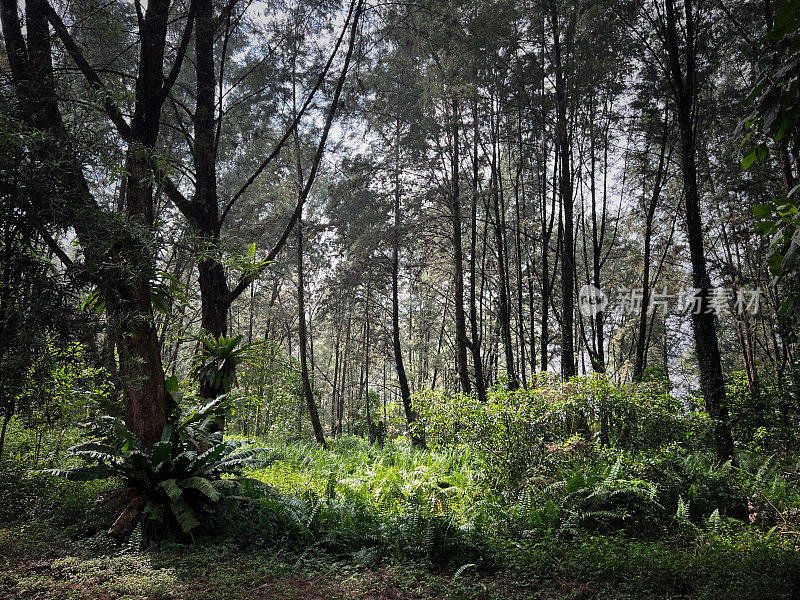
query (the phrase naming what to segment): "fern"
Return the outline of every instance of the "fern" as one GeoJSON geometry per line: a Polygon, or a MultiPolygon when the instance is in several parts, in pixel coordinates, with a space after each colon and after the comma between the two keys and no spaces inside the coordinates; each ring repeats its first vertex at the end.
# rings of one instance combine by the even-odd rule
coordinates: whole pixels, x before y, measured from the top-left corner
{"type": "Polygon", "coordinates": [[[222,400],[218,398],[201,406],[184,411],[176,410],[163,430],[161,439],[149,449],[117,420],[105,416],[86,426],[98,439],[75,445],[68,450],[69,454],[87,463],[70,469],[50,469],[43,472],[75,481],[83,481],[119,477],[125,487],[115,496],[121,510],[108,532],[123,538],[140,525],[144,541],[175,535],[183,535],[193,539],[193,531],[224,497],[246,498],[247,488],[253,488],[255,483],[240,478],[244,468],[264,464],[265,449],[250,449],[235,453],[240,444],[222,441],[220,434],[208,431],[213,411],[218,409],[222,400]]]}

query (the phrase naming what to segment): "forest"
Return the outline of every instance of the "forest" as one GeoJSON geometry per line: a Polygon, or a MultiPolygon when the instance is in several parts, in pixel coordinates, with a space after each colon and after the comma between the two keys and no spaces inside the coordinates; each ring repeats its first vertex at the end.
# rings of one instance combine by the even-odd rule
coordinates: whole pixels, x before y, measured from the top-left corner
{"type": "Polygon", "coordinates": [[[12,600],[644,599],[773,600],[800,596],[800,0],[0,0],[0,597],[12,600]]]}

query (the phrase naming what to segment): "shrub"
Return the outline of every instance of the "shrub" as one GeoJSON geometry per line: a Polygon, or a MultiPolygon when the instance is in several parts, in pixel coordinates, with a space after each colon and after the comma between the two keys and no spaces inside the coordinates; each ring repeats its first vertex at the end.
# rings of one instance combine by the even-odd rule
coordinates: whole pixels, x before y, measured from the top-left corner
{"type": "Polygon", "coordinates": [[[122,509],[108,532],[120,536],[128,535],[140,521],[144,544],[153,539],[183,534],[193,538],[192,532],[203,517],[211,513],[222,497],[244,493],[247,481],[239,477],[244,468],[259,463],[256,457],[264,449],[250,449],[235,453],[239,443],[222,441],[222,433],[209,430],[225,399],[221,397],[195,409],[174,411],[158,442],[149,449],[131,432],[115,419],[109,417],[101,419],[90,426],[97,439],[70,447],[69,453],[84,460],[85,465],[67,469],[49,469],[42,472],[63,477],[72,481],[86,481],[119,477],[124,487],[111,498],[122,509]]]}

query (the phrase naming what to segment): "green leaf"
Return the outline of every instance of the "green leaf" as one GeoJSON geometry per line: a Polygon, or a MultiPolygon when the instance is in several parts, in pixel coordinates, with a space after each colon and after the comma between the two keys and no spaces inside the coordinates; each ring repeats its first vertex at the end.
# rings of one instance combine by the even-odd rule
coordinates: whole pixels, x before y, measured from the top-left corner
{"type": "Polygon", "coordinates": [[[744,157],[742,160],[741,166],[743,170],[747,170],[755,160],[756,156],[756,148],[752,147],[748,153],[744,157]]]}
{"type": "Polygon", "coordinates": [[[67,450],[68,455],[79,455],[88,451],[93,451],[107,454],[112,456],[116,455],[116,449],[109,445],[100,442],[92,441],[74,445],[67,450]]]}
{"type": "Polygon", "coordinates": [[[792,309],[795,302],[795,298],[789,297],[784,300],[778,310],[778,314],[782,316],[790,313],[792,309]]]}
{"type": "Polygon", "coordinates": [[[115,458],[113,455],[103,452],[92,450],[79,450],[71,453],[72,455],[81,457],[85,461],[94,461],[108,465],[114,462],[115,458]]]}
{"type": "Polygon", "coordinates": [[[781,8],[774,17],[774,28],[769,32],[768,37],[774,40],[779,40],[789,34],[797,31],[800,26],[800,0],[787,0],[782,4],[781,8]]]}
{"type": "Polygon", "coordinates": [[[184,501],[179,501],[170,503],[170,509],[175,516],[180,526],[184,533],[188,533],[199,524],[195,511],[184,501]]]}
{"type": "Polygon", "coordinates": [[[220,499],[221,495],[211,482],[210,480],[202,477],[191,477],[180,482],[182,487],[185,489],[189,488],[194,489],[199,491],[209,498],[212,502],[216,502],[220,499]]]}
{"type": "Polygon", "coordinates": [[[788,201],[778,205],[777,209],[780,216],[785,219],[788,217],[791,217],[798,214],[798,209],[796,205],[790,201],[788,201]]]}
{"type": "Polygon", "coordinates": [[[270,459],[267,458],[257,459],[256,456],[265,454],[270,451],[268,448],[253,448],[229,456],[219,462],[219,465],[228,465],[232,463],[243,464],[242,461],[247,461],[251,463],[262,462],[270,459]]]}
{"type": "Polygon", "coordinates": [[[114,470],[107,466],[103,465],[85,467],[78,467],[71,469],[47,469],[33,472],[46,474],[64,478],[70,481],[79,482],[110,478],[116,474],[114,470]]]}
{"type": "Polygon", "coordinates": [[[198,472],[211,467],[224,456],[230,454],[237,446],[236,444],[225,442],[221,442],[212,447],[198,457],[197,465],[196,468],[198,472]]]}
{"type": "Polygon", "coordinates": [[[178,392],[180,388],[179,387],[179,378],[175,375],[171,375],[165,379],[165,387],[167,392],[172,394],[178,392]]]}
{"type": "Polygon", "coordinates": [[[169,422],[163,429],[160,441],[163,442],[170,442],[172,438],[172,434],[173,430],[172,426],[169,422]]]}
{"type": "Polygon", "coordinates": [[[173,448],[172,442],[168,441],[159,441],[153,445],[151,460],[154,467],[157,467],[170,458],[173,448]]]}
{"type": "Polygon", "coordinates": [[[176,501],[180,497],[182,493],[182,489],[178,485],[176,479],[167,479],[158,485],[166,492],[168,496],[172,501],[176,501]]]}
{"type": "Polygon", "coordinates": [[[758,204],[753,206],[752,210],[755,217],[759,219],[765,219],[771,216],[773,208],[772,205],[766,204],[758,204]]]}
{"type": "Polygon", "coordinates": [[[99,314],[102,314],[105,310],[105,302],[99,288],[95,287],[88,295],[80,307],[83,311],[94,311],[99,314]]]}

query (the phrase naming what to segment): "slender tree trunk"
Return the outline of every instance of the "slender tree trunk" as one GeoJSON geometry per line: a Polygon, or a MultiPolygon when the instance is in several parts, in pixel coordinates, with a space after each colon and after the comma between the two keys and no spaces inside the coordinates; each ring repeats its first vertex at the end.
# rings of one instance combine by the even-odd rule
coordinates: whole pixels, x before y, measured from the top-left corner
{"type": "Polygon", "coordinates": [[[372,444],[374,441],[374,434],[371,410],[370,383],[370,348],[371,326],[370,312],[371,304],[372,280],[370,275],[367,285],[367,292],[365,300],[364,347],[364,366],[363,375],[364,379],[363,392],[363,397],[365,401],[368,439],[372,444]]]}
{"type": "Polygon", "coordinates": [[[341,436],[343,432],[343,423],[345,403],[347,398],[347,388],[346,388],[349,363],[350,344],[351,338],[352,316],[352,306],[349,306],[345,338],[345,345],[342,366],[341,387],[337,409],[338,431],[341,436]]]}
{"type": "Polygon", "coordinates": [[[551,23],[553,30],[553,46],[555,78],[555,91],[557,103],[556,138],[560,163],[559,190],[563,219],[563,243],[561,247],[561,293],[562,299],[561,348],[561,373],[564,380],[576,375],[574,339],[574,250],[573,188],[570,161],[571,152],[567,127],[567,109],[566,88],[562,55],[562,32],[559,24],[558,3],[551,0],[551,23]]]}
{"type": "Polygon", "coordinates": [[[401,227],[401,199],[400,176],[400,121],[397,119],[396,126],[394,157],[394,223],[392,241],[392,343],[399,388],[402,402],[413,446],[425,448],[424,436],[416,428],[417,416],[412,404],[411,393],[405,369],[401,343],[399,309],[399,258],[401,227]]]}
{"type": "Polygon", "coordinates": [[[331,424],[331,437],[335,438],[337,434],[337,415],[338,399],[340,370],[340,351],[341,329],[337,327],[334,352],[334,376],[332,384],[332,391],[330,412],[331,424]]]}
{"type": "MultiPolygon", "coordinates": [[[[527,387],[527,380],[526,373],[527,369],[526,350],[525,320],[524,318],[525,310],[523,298],[524,283],[523,274],[523,245],[522,238],[527,232],[527,224],[523,224],[525,212],[525,188],[521,180],[523,169],[522,116],[521,106],[517,113],[518,159],[514,182],[515,208],[515,248],[517,316],[519,351],[519,373],[523,387],[527,387]]],[[[531,331],[531,340],[533,340],[533,335],[531,331]]],[[[530,374],[534,375],[535,371],[530,374]]]]}
{"type": "Polygon", "coordinates": [[[471,335],[471,350],[475,374],[476,390],[479,401],[485,402],[487,398],[485,376],[483,371],[482,344],[482,338],[478,313],[477,280],[478,214],[479,190],[479,160],[478,156],[479,140],[478,101],[476,96],[473,102],[473,162],[472,185],[472,198],[470,230],[470,298],[469,303],[471,335]]]}
{"type": "Polygon", "coordinates": [[[462,220],[459,181],[460,170],[459,165],[459,133],[460,129],[459,114],[459,105],[457,99],[453,97],[452,104],[451,126],[452,130],[452,194],[451,201],[454,254],[454,285],[455,307],[454,313],[456,330],[456,363],[461,390],[464,394],[469,394],[471,390],[467,359],[467,348],[469,343],[466,332],[466,321],[464,307],[464,280],[462,236],[462,220]]]}
{"type": "Polygon", "coordinates": [[[638,329],[636,351],[633,374],[633,381],[641,381],[646,366],[645,361],[648,337],[648,319],[649,315],[647,309],[650,303],[650,269],[653,221],[663,184],[669,129],[669,116],[665,114],[663,125],[663,129],[659,151],[659,159],[649,203],[646,208],[645,219],[644,252],[644,266],[642,286],[642,310],[640,311],[638,329]]]}
{"type": "Polygon", "coordinates": [[[316,402],[310,380],[307,356],[307,335],[305,308],[304,289],[303,254],[303,226],[302,218],[297,221],[297,275],[298,297],[298,337],[302,384],[309,416],[317,443],[326,448],[326,444],[316,402]]]}
{"type": "Polygon", "coordinates": [[[8,424],[14,413],[15,409],[15,402],[12,398],[9,403],[4,412],[3,419],[2,429],[0,429],[0,463],[2,460],[7,429],[8,424]]]}
{"type": "MultiPolygon", "coordinates": [[[[553,268],[552,277],[550,271],[550,244],[552,240],[556,216],[556,187],[559,160],[558,155],[558,147],[556,147],[554,160],[552,194],[549,221],[547,213],[547,194],[546,175],[544,167],[542,176],[541,221],[543,243],[542,244],[542,306],[541,329],[541,359],[542,371],[547,371],[549,366],[549,326],[557,264],[553,268]]],[[[547,157],[546,149],[543,156],[547,157]]],[[[556,254],[556,263],[558,258],[556,254]]]]}
{"type": "Polygon", "coordinates": [[[514,365],[510,323],[511,319],[510,310],[508,276],[506,256],[506,246],[503,231],[503,216],[501,210],[502,197],[501,182],[497,153],[499,126],[495,119],[500,120],[493,114],[491,119],[493,132],[492,147],[492,160],[491,165],[493,209],[494,213],[493,226],[497,254],[499,282],[499,308],[498,313],[500,333],[503,346],[509,389],[516,389],[518,385],[514,365]]]}
{"type": "Polygon", "coordinates": [[[665,13],[666,21],[666,34],[665,41],[669,58],[670,77],[676,102],[686,209],[686,224],[692,270],[693,286],[699,290],[699,306],[692,316],[696,352],[699,366],[701,387],[707,410],[714,422],[714,438],[717,459],[721,462],[734,458],[733,440],[728,422],[728,409],[714,314],[709,309],[708,295],[711,284],[706,265],[696,161],[696,126],[694,110],[697,99],[694,39],[694,18],[691,0],[683,0],[685,19],[683,26],[686,37],[686,47],[681,49],[678,40],[678,27],[675,12],[675,0],[667,0],[665,13]],[[685,75],[681,66],[682,57],[687,62],[685,75]]]}

